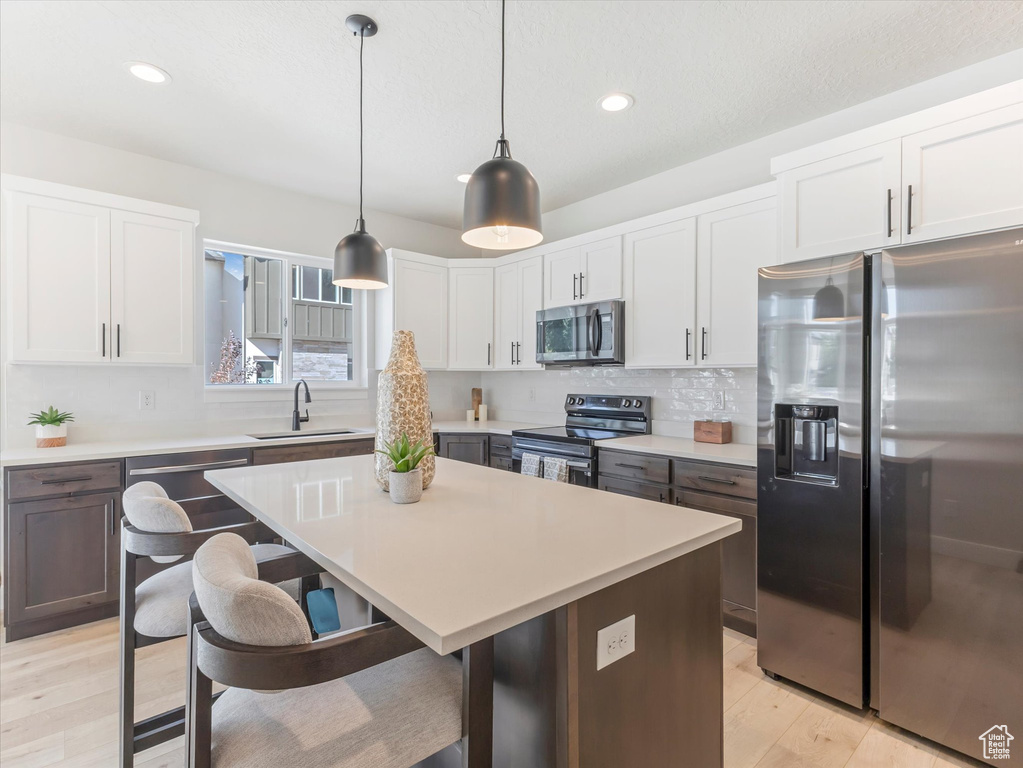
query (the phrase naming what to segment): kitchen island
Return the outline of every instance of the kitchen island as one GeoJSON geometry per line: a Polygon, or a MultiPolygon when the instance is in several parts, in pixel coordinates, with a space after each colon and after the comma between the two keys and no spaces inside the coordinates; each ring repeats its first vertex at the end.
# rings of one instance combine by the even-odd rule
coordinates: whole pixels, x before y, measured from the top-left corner
{"type": "Polygon", "coordinates": [[[494,638],[494,765],[605,766],[721,766],[722,733],[720,540],[740,530],[739,520],[440,459],[435,480],[417,505],[393,505],[374,480],[372,455],[206,472],[208,481],[436,652],[449,653],[494,638]],[[634,650],[599,670],[597,630],[635,616],[634,650]]]}

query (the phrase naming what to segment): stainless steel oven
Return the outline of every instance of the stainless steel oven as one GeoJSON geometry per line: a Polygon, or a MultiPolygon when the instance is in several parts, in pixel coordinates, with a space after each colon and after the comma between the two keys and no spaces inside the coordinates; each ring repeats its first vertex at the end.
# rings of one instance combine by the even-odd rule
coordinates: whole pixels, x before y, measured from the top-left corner
{"type": "Polygon", "coordinates": [[[594,453],[592,445],[578,445],[566,443],[557,443],[541,440],[533,440],[527,437],[516,437],[513,444],[512,461],[512,472],[521,473],[521,462],[523,453],[535,454],[543,458],[566,458],[569,471],[569,483],[589,487],[596,487],[597,475],[594,453]]]}
{"type": "Polygon", "coordinates": [[[541,310],[537,312],[537,362],[547,366],[624,365],[624,302],[615,300],[595,303],[541,310]]]}

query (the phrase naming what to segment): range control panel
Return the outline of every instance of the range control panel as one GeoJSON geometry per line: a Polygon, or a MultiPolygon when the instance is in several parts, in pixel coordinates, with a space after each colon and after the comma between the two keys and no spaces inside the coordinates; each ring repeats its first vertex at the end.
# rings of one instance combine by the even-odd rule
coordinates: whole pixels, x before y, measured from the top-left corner
{"type": "Polygon", "coordinates": [[[634,411],[638,413],[649,412],[649,399],[639,396],[631,397],[625,396],[575,395],[571,394],[566,397],[565,406],[566,411],[590,411],[594,412],[609,411],[634,411]]]}

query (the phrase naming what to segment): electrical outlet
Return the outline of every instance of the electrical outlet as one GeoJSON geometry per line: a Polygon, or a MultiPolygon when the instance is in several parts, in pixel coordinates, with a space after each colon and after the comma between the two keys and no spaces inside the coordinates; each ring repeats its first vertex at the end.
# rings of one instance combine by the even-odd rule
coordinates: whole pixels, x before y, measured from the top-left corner
{"type": "Polygon", "coordinates": [[[596,669],[600,670],[607,666],[632,653],[635,649],[635,614],[597,631],[597,656],[596,669]]]}
{"type": "Polygon", "coordinates": [[[723,391],[713,391],[713,408],[720,411],[725,409],[725,400],[723,391]]]}
{"type": "Polygon", "coordinates": [[[536,399],[536,395],[535,388],[530,387],[528,391],[528,398],[530,402],[534,402],[536,399]]]}
{"type": "Polygon", "coordinates": [[[155,410],[155,392],[151,390],[141,390],[139,393],[139,410],[155,410]]]}

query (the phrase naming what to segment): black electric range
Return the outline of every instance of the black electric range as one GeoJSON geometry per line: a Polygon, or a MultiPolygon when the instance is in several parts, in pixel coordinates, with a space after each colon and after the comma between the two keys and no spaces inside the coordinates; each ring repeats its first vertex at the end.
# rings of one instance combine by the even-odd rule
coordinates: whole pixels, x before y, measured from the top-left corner
{"type": "Polygon", "coordinates": [[[513,471],[520,472],[522,453],[529,453],[544,457],[568,458],[569,482],[574,484],[595,487],[597,482],[597,441],[607,439],[647,434],[651,433],[651,398],[640,396],[579,395],[570,394],[565,399],[566,422],[564,426],[530,428],[513,431],[513,471]]]}

